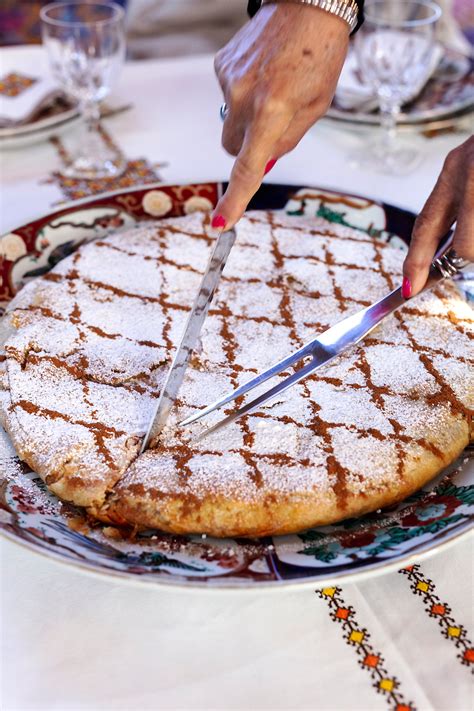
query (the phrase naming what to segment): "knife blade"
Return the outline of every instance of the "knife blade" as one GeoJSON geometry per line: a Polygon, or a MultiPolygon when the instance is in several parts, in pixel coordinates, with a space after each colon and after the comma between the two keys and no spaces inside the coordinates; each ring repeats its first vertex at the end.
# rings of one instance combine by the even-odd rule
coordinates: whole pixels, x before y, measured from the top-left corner
{"type": "MultiPolygon", "coordinates": [[[[219,430],[244,415],[250,413],[269,400],[287,389],[335,358],[348,348],[356,344],[372,331],[384,318],[406,303],[400,288],[394,290],[374,304],[342,320],[296,351],[238,388],[207,407],[198,411],[181,422],[180,426],[189,425],[239,397],[289,368],[309,359],[302,367],[286,377],[274,386],[230,414],[201,434],[197,439],[201,439],[211,433],[219,430]]],[[[451,241],[441,251],[437,253],[431,267],[428,279],[421,293],[433,287],[443,279],[454,276],[458,271],[466,266],[467,262],[458,256],[453,249],[449,249],[451,241]]]]}
{"type": "Polygon", "coordinates": [[[201,282],[200,287],[187,320],[183,334],[161,392],[141,448],[140,455],[144,452],[163,429],[182,383],[190,356],[197,342],[201,329],[221,276],[236,237],[235,229],[219,233],[201,282]]]}

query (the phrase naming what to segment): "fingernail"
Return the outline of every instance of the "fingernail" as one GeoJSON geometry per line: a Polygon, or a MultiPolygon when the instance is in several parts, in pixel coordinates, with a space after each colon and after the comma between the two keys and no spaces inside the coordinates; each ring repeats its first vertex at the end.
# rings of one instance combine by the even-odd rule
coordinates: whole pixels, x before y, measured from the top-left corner
{"type": "Polygon", "coordinates": [[[406,277],[403,278],[402,287],[402,294],[403,298],[408,299],[411,297],[412,290],[412,286],[410,280],[406,277]]]}
{"type": "Polygon", "coordinates": [[[277,159],[273,159],[272,157],[267,163],[265,167],[264,174],[265,175],[273,168],[277,161],[277,159]]]}
{"type": "Polygon", "coordinates": [[[212,228],[224,228],[226,224],[226,220],[222,215],[218,214],[213,217],[211,223],[212,228]]]}

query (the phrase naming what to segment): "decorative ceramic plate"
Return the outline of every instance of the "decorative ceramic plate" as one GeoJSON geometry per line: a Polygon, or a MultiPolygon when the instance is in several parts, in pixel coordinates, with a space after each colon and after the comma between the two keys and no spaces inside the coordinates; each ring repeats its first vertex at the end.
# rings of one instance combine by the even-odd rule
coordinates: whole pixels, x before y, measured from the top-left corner
{"type": "MultiPolygon", "coordinates": [[[[83,569],[135,581],[213,588],[270,586],[276,588],[290,584],[317,585],[356,574],[382,572],[428,553],[466,533],[472,525],[474,514],[474,462],[468,452],[427,486],[399,505],[362,517],[292,535],[255,540],[239,539],[216,539],[198,536],[178,536],[150,530],[125,540],[116,528],[88,520],[82,511],[50,494],[40,478],[19,461],[5,433],[0,431],[0,529],[7,537],[36,551],[83,569]]],[[[82,243],[110,232],[128,228],[140,221],[180,215],[214,206],[225,184],[209,183],[198,185],[153,185],[108,194],[80,201],[23,226],[0,238],[0,251],[4,256],[0,297],[4,305],[27,280],[42,275],[82,243]]],[[[250,204],[251,209],[280,209],[294,215],[318,215],[337,223],[355,227],[404,250],[414,221],[414,214],[392,206],[355,196],[309,187],[264,184],[250,204]]]]}
{"type": "MultiPolygon", "coordinates": [[[[417,125],[468,113],[474,110],[474,60],[452,50],[445,50],[442,58],[433,74],[417,97],[403,107],[398,119],[399,125],[417,125]]],[[[326,115],[327,118],[353,123],[369,125],[380,125],[380,119],[372,98],[365,99],[360,108],[349,108],[337,100],[337,92],[332,104],[326,115]]],[[[354,51],[348,54],[346,73],[350,71],[353,84],[366,91],[360,77],[354,51]]]]}

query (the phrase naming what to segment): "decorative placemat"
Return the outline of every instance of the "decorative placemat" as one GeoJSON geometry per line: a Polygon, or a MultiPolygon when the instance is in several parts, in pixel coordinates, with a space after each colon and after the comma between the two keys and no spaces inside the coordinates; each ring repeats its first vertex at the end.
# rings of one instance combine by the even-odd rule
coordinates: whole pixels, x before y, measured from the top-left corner
{"type": "MultiPolygon", "coordinates": [[[[125,169],[119,176],[92,180],[68,177],[59,170],[51,173],[49,178],[42,182],[56,185],[64,196],[64,200],[57,201],[52,204],[59,204],[63,202],[75,200],[101,193],[132,187],[136,185],[156,183],[163,181],[158,169],[164,167],[165,163],[151,163],[145,158],[128,159],[104,126],[100,124],[99,131],[103,141],[115,152],[125,160],[125,169]]],[[[51,144],[55,147],[61,162],[64,167],[71,163],[71,156],[62,139],[57,136],[50,138],[51,144]]]]}

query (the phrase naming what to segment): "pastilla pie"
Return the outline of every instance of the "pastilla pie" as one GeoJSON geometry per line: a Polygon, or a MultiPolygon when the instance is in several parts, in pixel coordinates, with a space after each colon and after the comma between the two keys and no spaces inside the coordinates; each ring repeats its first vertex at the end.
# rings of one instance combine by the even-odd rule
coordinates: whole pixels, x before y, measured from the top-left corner
{"type": "Polygon", "coordinates": [[[183,431],[175,424],[272,364],[342,318],[376,300],[400,283],[403,254],[357,231],[318,219],[288,217],[278,212],[249,212],[237,225],[237,239],[182,386],[177,404],[156,448],[138,456],[140,445],[204,270],[212,242],[208,217],[199,213],[116,234],[85,245],[43,277],[28,284],[11,303],[4,321],[4,353],[2,365],[1,418],[19,454],[59,497],[85,508],[92,516],[106,521],[179,533],[205,533],[217,536],[256,536],[289,533],[359,515],[396,502],[416,490],[454,460],[469,442],[474,396],[472,358],[473,314],[450,281],[406,304],[399,312],[387,318],[368,338],[257,412],[200,441],[196,436],[223,415],[218,413],[183,431]]]}

